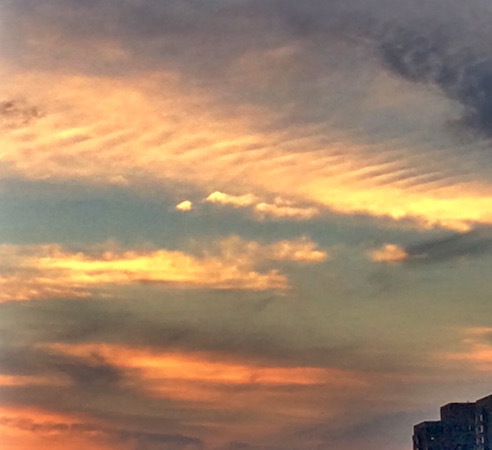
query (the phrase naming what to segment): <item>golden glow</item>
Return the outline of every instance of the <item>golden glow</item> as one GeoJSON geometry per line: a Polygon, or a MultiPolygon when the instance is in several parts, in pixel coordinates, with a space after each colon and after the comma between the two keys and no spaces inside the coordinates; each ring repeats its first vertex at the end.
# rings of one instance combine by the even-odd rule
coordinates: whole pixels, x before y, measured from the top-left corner
{"type": "MultiPolygon", "coordinates": [[[[34,408],[14,408],[0,407],[0,442],[3,450],[25,450],[40,449],[61,450],[69,448],[75,450],[83,450],[95,448],[99,450],[114,450],[114,443],[110,442],[108,432],[94,421],[80,415],[62,414],[34,408]]],[[[125,450],[130,448],[125,446],[125,450]]]]}
{"type": "Polygon", "coordinates": [[[288,286],[286,278],[275,270],[264,273],[260,273],[254,270],[255,259],[232,254],[213,256],[195,257],[179,251],[158,250],[146,252],[129,251],[117,253],[108,251],[96,257],[92,257],[82,253],[69,252],[56,245],[26,246],[2,245],[0,249],[0,254],[8,254],[11,268],[9,273],[0,277],[0,283],[3,288],[1,297],[3,301],[70,295],[81,296],[87,295],[87,289],[110,284],[125,284],[139,282],[166,283],[176,286],[199,287],[218,289],[242,289],[251,290],[284,289],[288,286]]]}
{"type": "Polygon", "coordinates": [[[468,368],[488,372],[492,372],[492,346],[490,343],[490,336],[492,336],[492,328],[488,327],[473,327],[464,330],[465,337],[462,342],[464,347],[462,351],[449,352],[441,354],[442,359],[448,362],[463,364],[468,368]]]}
{"type": "Polygon", "coordinates": [[[491,186],[486,185],[457,188],[450,186],[441,188],[435,191],[431,189],[422,193],[415,193],[410,190],[376,186],[363,190],[351,189],[350,186],[340,187],[330,193],[329,199],[321,183],[306,190],[310,195],[341,213],[365,212],[377,216],[388,216],[396,220],[411,218],[417,219],[425,228],[437,225],[462,232],[469,231],[473,223],[492,223],[492,203],[491,186]]]}
{"type": "Polygon", "coordinates": [[[255,290],[286,289],[288,287],[287,278],[274,269],[263,272],[256,271],[255,267],[269,261],[291,261],[301,263],[320,263],[327,258],[326,252],[318,249],[315,243],[304,237],[292,241],[286,240],[264,245],[254,241],[245,241],[233,236],[222,240],[214,253],[204,252],[202,256],[195,256],[179,251],[172,251],[163,249],[150,251],[97,251],[96,255],[79,252],[71,252],[56,245],[23,246],[9,245],[0,245],[0,252],[4,265],[4,273],[0,275],[1,301],[6,301],[68,296],[73,297],[87,297],[91,289],[112,285],[144,282],[163,283],[177,287],[198,288],[255,290]]]}
{"type": "Polygon", "coordinates": [[[45,346],[52,352],[62,353],[89,363],[102,361],[119,369],[122,376],[119,384],[129,391],[136,391],[154,399],[164,399],[176,402],[176,408],[193,406],[194,411],[207,411],[207,415],[217,412],[240,415],[238,419],[231,422],[220,415],[211,430],[211,439],[217,439],[216,429],[220,427],[220,435],[236,439],[253,431],[258,435],[267,435],[273,431],[281,429],[290,423],[297,424],[312,420],[322,414],[329,417],[335,416],[341,405],[337,395],[340,391],[361,392],[369,387],[368,378],[357,372],[327,367],[284,367],[271,364],[259,364],[216,353],[153,350],[123,345],[94,343],[90,344],[52,344],[45,346]]]}
{"type": "Polygon", "coordinates": [[[40,386],[44,385],[49,386],[63,386],[68,384],[68,380],[62,377],[25,375],[8,375],[0,374],[0,386],[40,386]]]}
{"type": "Polygon", "coordinates": [[[463,352],[449,353],[442,355],[445,360],[467,364],[470,367],[482,371],[488,372],[492,371],[492,346],[484,344],[475,344],[469,351],[463,352]]]}
{"type": "Polygon", "coordinates": [[[346,214],[361,213],[398,219],[413,218],[425,227],[437,225],[463,231],[468,230],[475,223],[492,224],[492,186],[484,181],[473,183],[448,174],[430,166],[431,159],[414,157],[411,148],[383,149],[375,155],[369,147],[338,137],[328,144],[314,128],[300,139],[295,129],[283,131],[258,131],[257,120],[270,112],[257,107],[233,114],[204,92],[182,85],[174,74],[152,74],[142,79],[116,81],[111,79],[75,77],[38,73],[8,73],[1,80],[0,95],[4,98],[27,98],[42,114],[26,123],[4,124],[0,140],[2,150],[0,172],[5,174],[36,179],[66,179],[81,178],[95,182],[139,184],[135,174],[156,179],[190,182],[208,192],[213,185],[221,188],[208,197],[208,201],[236,206],[254,206],[258,216],[288,217],[308,219],[316,215],[321,206],[346,214]],[[237,192],[239,188],[248,195],[226,195],[223,190],[237,192]],[[279,197],[285,200],[271,203],[257,199],[279,197]]]}

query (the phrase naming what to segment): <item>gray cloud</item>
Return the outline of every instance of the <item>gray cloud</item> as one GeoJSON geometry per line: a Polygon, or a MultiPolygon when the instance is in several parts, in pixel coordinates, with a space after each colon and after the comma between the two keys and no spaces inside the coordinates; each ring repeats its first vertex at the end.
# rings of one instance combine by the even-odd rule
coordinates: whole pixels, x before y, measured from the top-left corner
{"type": "Polygon", "coordinates": [[[441,88],[443,92],[451,98],[458,101],[464,108],[463,123],[470,126],[488,136],[492,136],[492,56],[477,54],[473,49],[463,45],[457,47],[455,42],[456,37],[451,35],[449,30],[429,32],[401,28],[393,31],[386,36],[380,46],[382,58],[390,70],[411,81],[434,84],[441,88]]]}
{"type": "MultiPolygon", "coordinates": [[[[341,105],[331,92],[321,92],[316,81],[341,69],[352,82],[344,84],[344,104],[350,101],[350,92],[361,97],[368,94],[363,89],[358,91],[353,87],[365,85],[364,75],[376,62],[374,56],[379,54],[384,64],[392,73],[411,81],[437,85],[450,98],[460,103],[464,110],[463,123],[489,135],[492,122],[492,56],[485,26],[492,15],[492,11],[477,0],[468,1],[466,11],[452,0],[425,2],[374,0],[330,1],[310,0],[299,2],[289,0],[196,1],[101,1],[79,2],[72,0],[63,3],[48,1],[41,4],[32,0],[21,0],[6,7],[9,41],[19,49],[11,58],[33,65],[58,64],[66,70],[108,73],[124,77],[128,72],[157,68],[183,72],[195,83],[204,84],[228,101],[250,101],[256,104],[274,104],[294,99],[300,106],[292,109],[290,121],[331,121],[326,112],[327,106],[341,105]],[[272,79],[268,82],[242,85],[247,74],[231,71],[242,57],[250,52],[280,48],[293,44],[301,46],[302,52],[291,65],[275,67],[278,63],[267,61],[272,79]],[[19,30],[11,25],[20,17],[28,30],[33,23],[58,37],[46,48],[30,48],[32,41],[17,35],[19,30]],[[128,57],[109,61],[97,51],[104,42],[118,43],[128,57]],[[43,50],[47,52],[44,58],[38,57],[43,50]],[[56,50],[56,61],[51,57],[56,50]],[[483,24],[485,30],[477,32],[483,24]]],[[[254,64],[261,62],[258,54],[251,56],[254,64]]]]}
{"type": "MultiPolygon", "coordinates": [[[[13,373],[26,374],[51,370],[73,375],[80,360],[65,359],[60,356],[39,349],[35,351],[28,346],[34,343],[62,342],[67,343],[100,342],[137,345],[142,347],[165,351],[169,350],[210,352],[219,354],[226,358],[238,359],[284,366],[321,366],[353,367],[354,360],[353,355],[357,353],[357,365],[367,366],[372,364],[370,355],[364,355],[363,344],[354,340],[332,340],[324,333],[306,329],[301,318],[296,320],[289,317],[289,308],[296,308],[295,304],[288,306],[285,298],[246,299],[242,301],[234,300],[226,293],[203,309],[203,299],[179,298],[177,293],[173,292],[171,298],[163,297],[153,300],[141,299],[136,303],[133,297],[127,301],[55,302],[33,302],[29,305],[14,303],[1,305],[5,318],[3,328],[6,341],[23,343],[24,347],[11,350],[7,348],[0,356],[0,367],[13,373]],[[49,321],[57,324],[56,328],[43,325],[49,321]],[[143,311],[131,312],[136,304],[143,311]]],[[[99,378],[99,384],[112,381],[117,385],[118,374],[113,374],[104,361],[91,360],[89,366],[82,367],[89,377],[99,378]]],[[[84,384],[75,374],[74,382],[84,384]]]]}
{"type": "Polygon", "coordinates": [[[447,261],[463,257],[472,257],[484,255],[492,250],[492,231],[489,229],[481,229],[462,234],[457,234],[442,238],[436,239],[413,245],[408,246],[405,250],[408,255],[407,263],[434,263],[447,261]]]}
{"type": "Polygon", "coordinates": [[[270,446],[266,446],[256,445],[241,441],[234,441],[229,443],[222,449],[225,450],[275,450],[275,448],[270,446]]]}
{"type": "Polygon", "coordinates": [[[20,100],[5,100],[0,102],[0,125],[4,125],[13,127],[24,126],[39,118],[43,117],[45,115],[35,106],[29,105],[26,101],[20,100]]]}
{"type": "Polygon", "coordinates": [[[117,440],[126,441],[135,441],[135,450],[197,450],[205,448],[203,442],[199,439],[178,434],[168,434],[123,430],[119,430],[111,433],[117,440]]]}
{"type": "Polygon", "coordinates": [[[113,388],[118,387],[122,374],[118,368],[114,367],[97,356],[88,361],[75,357],[54,353],[48,350],[27,345],[5,344],[0,347],[0,371],[5,374],[13,375],[44,376],[52,376],[61,375],[68,376],[78,389],[93,390],[113,388]]]}

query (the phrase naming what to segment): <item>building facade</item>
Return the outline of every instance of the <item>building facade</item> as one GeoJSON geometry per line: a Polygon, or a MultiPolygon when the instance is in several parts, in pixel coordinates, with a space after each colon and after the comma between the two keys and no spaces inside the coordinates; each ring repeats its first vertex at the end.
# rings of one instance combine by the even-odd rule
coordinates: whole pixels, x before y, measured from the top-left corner
{"type": "Polygon", "coordinates": [[[476,402],[476,440],[477,450],[492,450],[492,395],[490,395],[481,399],[476,402]]]}
{"type": "Polygon", "coordinates": [[[414,426],[413,445],[413,450],[492,450],[492,394],[475,402],[461,403],[450,403],[440,407],[440,421],[426,421],[414,426]]]}

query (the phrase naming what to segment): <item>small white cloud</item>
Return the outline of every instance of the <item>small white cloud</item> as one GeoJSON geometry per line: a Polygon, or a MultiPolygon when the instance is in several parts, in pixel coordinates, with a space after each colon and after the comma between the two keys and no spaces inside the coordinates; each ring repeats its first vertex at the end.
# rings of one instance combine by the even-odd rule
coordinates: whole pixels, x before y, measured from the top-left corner
{"type": "Polygon", "coordinates": [[[373,262],[380,262],[391,263],[404,261],[408,259],[408,253],[401,247],[397,245],[393,244],[384,244],[381,248],[373,251],[369,254],[373,262]]]}
{"type": "Polygon", "coordinates": [[[176,205],[176,210],[185,212],[190,211],[192,210],[193,206],[191,201],[187,200],[186,200],[176,205]]]}
{"type": "Polygon", "coordinates": [[[307,220],[319,215],[319,210],[314,207],[305,207],[296,205],[289,201],[277,197],[273,203],[268,203],[262,202],[257,204],[255,207],[256,212],[263,216],[268,216],[278,218],[287,218],[301,220],[307,220]]]}
{"type": "Polygon", "coordinates": [[[237,261],[254,261],[258,262],[273,261],[288,261],[307,264],[320,263],[324,261],[328,258],[327,252],[318,248],[317,244],[306,237],[301,237],[295,240],[283,240],[268,244],[261,244],[255,241],[246,241],[237,236],[232,236],[221,241],[221,252],[224,257],[230,260],[237,261]]]}
{"type": "Polygon", "coordinates": [[[274,199],[273,203],[263,202],[252,194],[236,195],[230,195],[219,191],[215,191],[206,198],[206,201],[215,204],[229,205],[238,208],[253,206],[256,213],[260,218],[270,217],[279,218],[287,218],[299,220],[308,220],[319,214],[319,209],[309,206],[300,206],[295,204],[291,201],[278,197],[274,199]]]}
{"type": "Polygon", "coordinates": [[[277,260],[293,261],[305,263],[319,263],[325,261],[328,256],[326,252],[317,248],[317,244],[305,237],[295,240],[288,240],[280,241],[269,246],[272,259],[277,260]]]}
{"type": "Polygon", "coordinates": [[[206,198],[206,201],[211,203],[227,205],[231,205],[235,207],[246,207],[251,205],[256,202],[256,197],[252,194],[246,194],[238,196],[232,195],[227,194],[219,191],[215,191],[206,198]]]}

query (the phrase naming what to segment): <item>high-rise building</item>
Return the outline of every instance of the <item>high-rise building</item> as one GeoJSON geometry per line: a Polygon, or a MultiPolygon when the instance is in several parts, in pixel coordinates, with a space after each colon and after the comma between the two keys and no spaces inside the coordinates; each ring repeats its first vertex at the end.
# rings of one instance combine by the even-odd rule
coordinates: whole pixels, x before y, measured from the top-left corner
{"type": "Polygon", "coordinates": [[[443,450],[475,450],[476,438],[475,424],[476,418],[476,407],[475,403],[451,403],[441,407],[441,420],[444,429],[443,450]]]}
{"type": "Polygon", "coordinates": [[[426,421],[414,426],[413,445],[413,450],[442,450],[444,449],[443,445],[444,431],[442,423],[439,421],[426,421]]]}
{"type": "Polygon", "coordinates": [[[413,450],[492,450],[492,394],[473,403],[450,403],[441,407],[440,412],[441,419],[437,421],[426,421],[414,426],[413,445],[413,450]]]}
{"type": "Polygon", "coordinates": [[[476,407],[476,450],[491,450],[492,446],[492,394],[479,400],[475,403],[476,407]]]}

